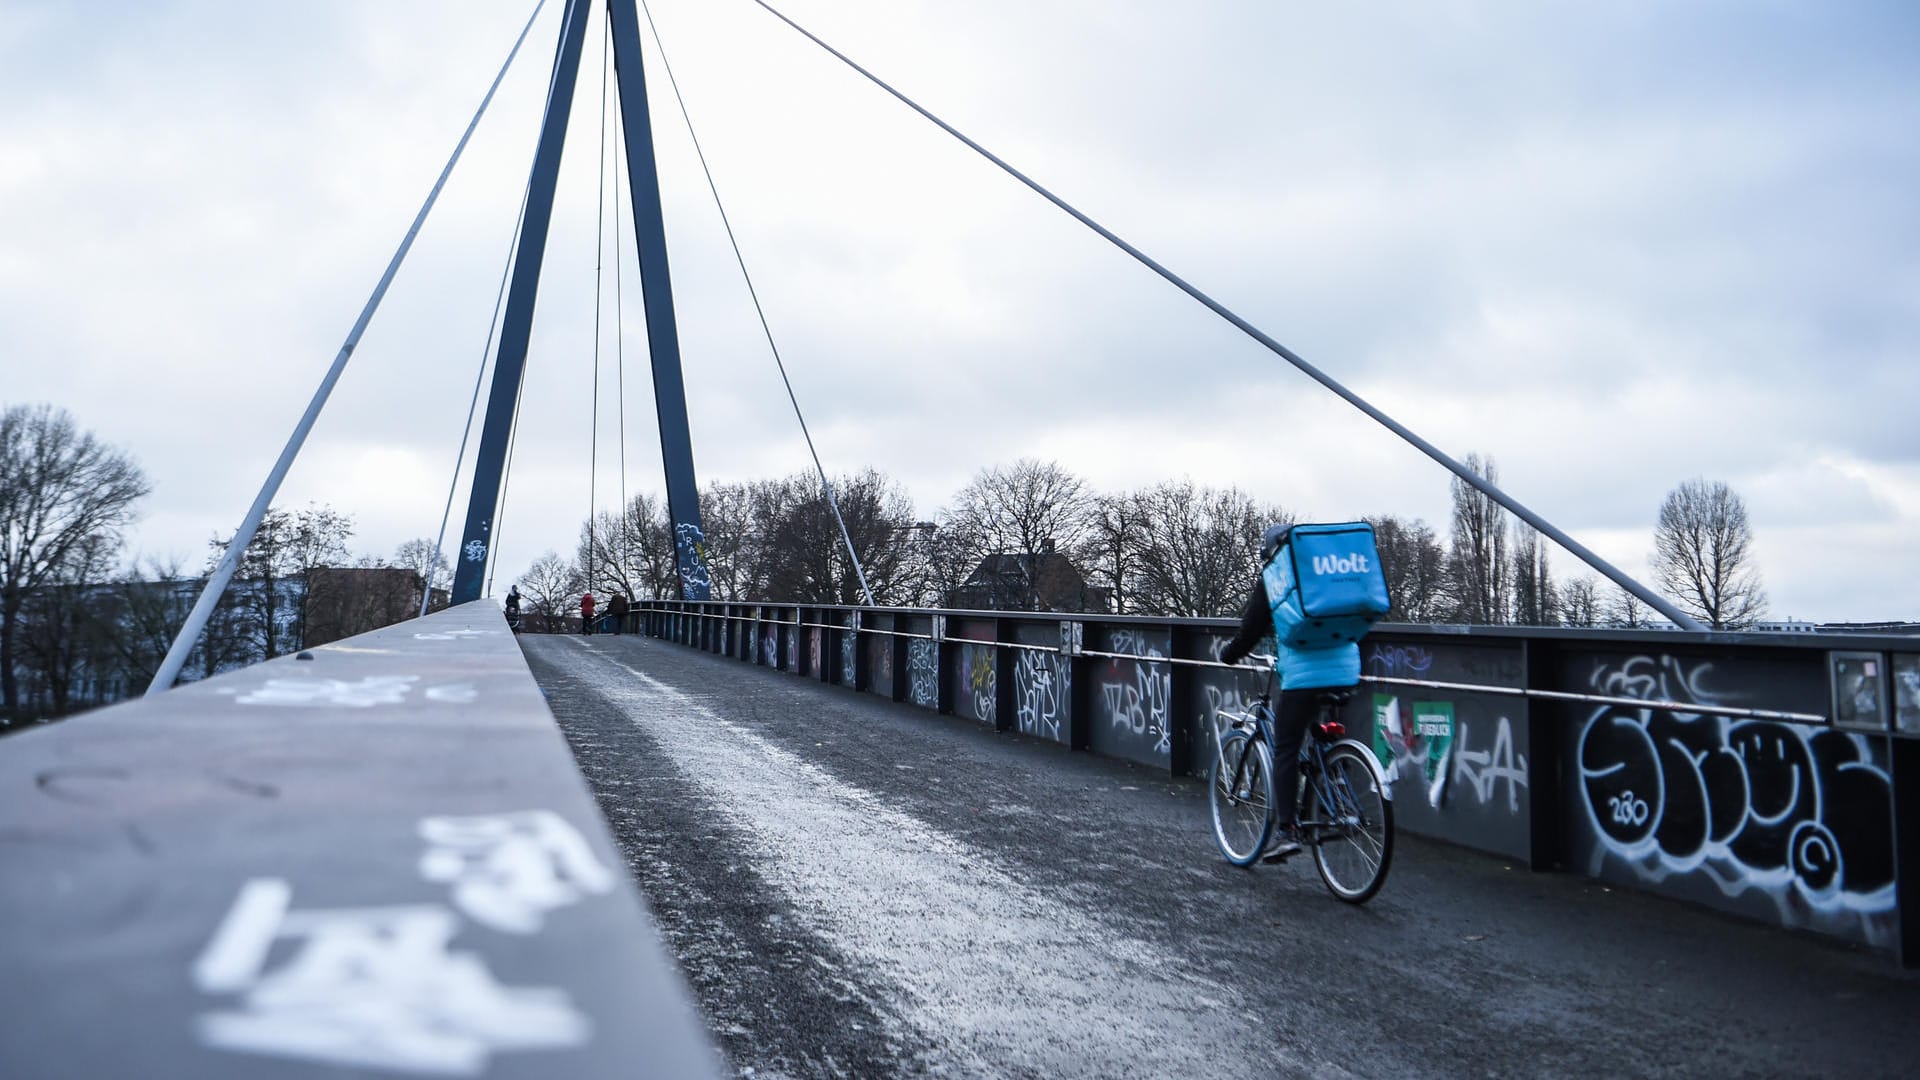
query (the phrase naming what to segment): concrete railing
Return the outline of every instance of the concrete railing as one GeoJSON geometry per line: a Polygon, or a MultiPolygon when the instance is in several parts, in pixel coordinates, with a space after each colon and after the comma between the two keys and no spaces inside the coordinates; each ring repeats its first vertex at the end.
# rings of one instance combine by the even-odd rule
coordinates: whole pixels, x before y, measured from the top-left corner
{"type": "MultiPolygon", "coordinates": [[[[1891,952],[1920,967],[1920,898],[1899,886],[1920,871],[1920,638],[1388,625],[1363,642],[1363,688],[1343,717],[1351,733],[1374,746],[1391,778],[1400,827],[1550,869],[1562,869],[1891,952]]],[[[1233,627],[1230,621],[760,604],[645,602],[629,618],[633,630],[933,711],[1185,774],[1203,774],[1224,720],[1266,689],[1267,674],[1214,660],[1233,627]]]]}
{"type": "Polygon", "coordinates": [[[0,1076],[256,1076],[287,1063],[405,1075],[718,1076],[719,1060],[497,605],[480,601],[6,739],[0,751],[0,1076]]]}

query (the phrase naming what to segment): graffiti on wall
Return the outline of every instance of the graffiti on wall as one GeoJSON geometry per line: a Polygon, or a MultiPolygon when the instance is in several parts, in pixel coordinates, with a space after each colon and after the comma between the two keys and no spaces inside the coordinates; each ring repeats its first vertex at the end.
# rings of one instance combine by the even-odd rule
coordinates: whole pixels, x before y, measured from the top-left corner
{"type": "Polygon", "coordinates": [[[778,667],[777,628],[769,625],[762,628],[761,644],[762,662],[765,666],[778,667]]]}
{"type": "MultiPolygon", "coordinates": [[[[1153,739],[1152,753],[1163,756],[1171,754],[1171,674],[1166,665],[1110,659],[1100,667],[1095,677],[1095,685],[1100,695],[1102,712],[1113,729],[1125,729],[1138,739],[1153,739]]],[[[1166,656],[1158,643],[1147,636],[1130,630],[1114,630],[1109,637],[1108,648],[1114,652],[1157,659],[1166,656]]]]}
{"type": "Polygon", "coordinates": [[[997,684],[992,647],[976,645],[963,645],[960,650],[960,677],[963,695],[970,701],[973,718],[989,723],[997,723],[996,704],[997,684]]]}
{"type": "Polygon", "coordinates": [[[874,687],[883,689],[890,694],[893,690],[894,670],[893,665],[894,639],[876,636],[870,640],[869,660],[872,683],[874,687]]]}
{"type": "Polygon", "coordinates": [[[1021,650],[1016,658],[1014,694],[1017,723],[1020,731],[1058,741],[1062,740],[1061,723],[1065,712],[1066,676],[1055,656],[1031,650],[1021,650]]]}
{"type": "Polygon", "coordinates": [[[934,641],[916,640],[908,643],[907,656],[908,698],[916,705],[931,708],[937,707],[937,656],[934,641]]]}
{"type": "MultiPolygon", "coordinates": [[[[1588,719],[1579,737],[1575,820],[1586,820],[1594,839],[1592,872],[1597,875],[1611,856],[1653,885],[1676,878],[1707,884],[1728,900],[1762,897],[1789,926],[1817,922],[1851,931],[1871,942],[1889,939],[1895,902],[1893,854],[1889,834],[1893,800],[1888,772],[1867,738],[1818,726],[1743,719],[1676,710],[1603,706],[1588,719]]],[[[1605,695],[1706,705],[1724,704],[1711,689],[1712,662],[1684,662],[1670,656],[1638,656],[1594,670],[1592,689],[1605,695]]]]}
{"type": "Polygon", "coordinates": [[[808,663],[807,673],[811,676],[818,677],[821,671],[822,641],[823,631],[816,628],[811,628],[806,631],[808,640],[808,663]]]}
{"type": "Polygon", "coordinates": [[[850,631],[841,634],[840,649],[841,678],[842,684],[851,687],[856,684],[856,648],[855,635],[850,631]]]}
{"type": "Polygon", "coordinates": [[[1474,744],[1474,722],[1468,717],[1456,715],[1455,703],[1435,701],[1402,702],[1396,695],[1377,693],[1374,697],[1374,750],[1384,769],[1391,793],[1404,786],[1412,786],[1436,809],[1456,800],[1470,800],[1473,805],[1497,807],[1517,816],[1522,810],[1521,791],[1529,787],[1527,755],[1516,752],[1511,718],[1499,714],[1478,728],[1492,731],[1491,743],[1474,744]]]}
{"type": "Polygon", "coordinates": [[[711,592],[711,580],[706,557],[705,538],[700,526],[687,522],[676,523],[675,532],[678,571],[681,579],[683,597],[690,600],[707,600],[711,592]]]}

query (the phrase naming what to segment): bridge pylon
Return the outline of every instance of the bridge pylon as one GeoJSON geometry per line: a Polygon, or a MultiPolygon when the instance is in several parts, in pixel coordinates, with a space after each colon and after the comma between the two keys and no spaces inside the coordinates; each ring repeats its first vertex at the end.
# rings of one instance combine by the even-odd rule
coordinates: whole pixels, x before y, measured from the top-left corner
{"type": "MultiPolygon", "coordinates": [[[[707,600],[709,589],[675,314],[635,0],[608,0],[606,7],[627,158],[629,190],[638,255],[666,483],[682,600],[707,600]]],[[[457,604],[479,598],[493,548],[504,471],[527,354],[540,273],[583,44],[594,0],[570,0],[563,16],[556,62],[530,180],[463,531],[457,552],[452,602],[457,604]]]]}

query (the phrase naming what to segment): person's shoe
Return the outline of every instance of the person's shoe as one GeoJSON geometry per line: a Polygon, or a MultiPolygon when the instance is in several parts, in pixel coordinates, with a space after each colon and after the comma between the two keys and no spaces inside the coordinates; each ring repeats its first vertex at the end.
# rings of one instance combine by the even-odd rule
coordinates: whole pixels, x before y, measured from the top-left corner
{"type": "Polygon", "coordinates": [[[1269,864],[1281,862],[1301,851],[1302,847],[1297,826],[1288,825],[1276,829],[1262,857],[1262,861],[1269,864]]]}

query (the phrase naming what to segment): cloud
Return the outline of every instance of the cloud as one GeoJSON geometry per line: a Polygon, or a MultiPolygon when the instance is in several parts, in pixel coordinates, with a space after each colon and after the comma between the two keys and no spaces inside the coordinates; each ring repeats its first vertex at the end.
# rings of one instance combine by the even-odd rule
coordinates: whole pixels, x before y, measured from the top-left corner
{"type": "MultiPolygon", "coordinates": [[[[1800,617],[1877,618],[1920,612],[1920,510],[1911,499],[1920,330],[1920,143],[1920,24],[1903,5],[1413,3],[1364,11],[1208,0],[1172,7],[791,0],[789,13],[1444,449],[1494,455],[1511,493],[1584,540],[1642,566],[1661,497],[1687,476],[1725,479],[1749,499],[1774,599],[1800,617]],[[1815,527],[1839,561],[1817,565],[1798,554],[1815,527]]],[[[30,2],[0,21],[0,90],[13,105],[0,136],[0,322],[9,328],[0,395],[56,402],[141,460],[157,483],[138,546],[197,551],[245,509],[520,24],[527,6],[131,4],[114,17],[30,2]]],[[[655,12],[770,322],[830,473],[877,465],[903,481],[927,517],[979,468],[1026,454],[1051,456],[1108,490],[1188,475],[1320,516],[1394,512],[1444,524],[1448,475],[1415,451],[751,6],[661,3],[655,12]]],[[[526,171],[559,12],[550,5],[288,481],[282,502],[326,501],[358,517],[362,546],[375,553],[436,527],[526,171]]],[[[528,365],[500,573],[571,543],[587,508],[618,499],[620,451],[610,338],[603,336],[597,474],[589,490],[599,53],[590,43],[577,96],[528,365]]],[[[811,468],[662,71],[648,70],[696,454],[703,478],[737,480],[811,468]]],[[[628,235],[623,237],[628,487],[660,486],[645,335],[628,235]]]]}

